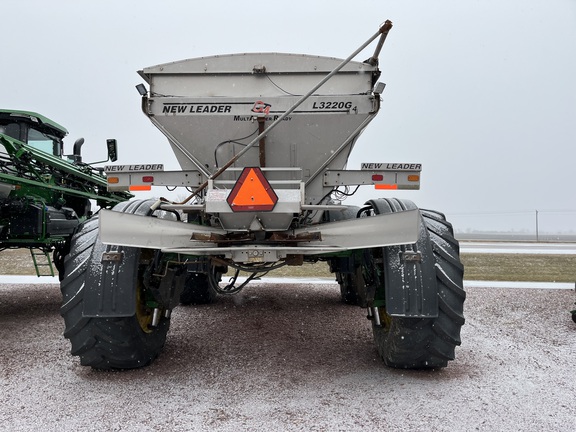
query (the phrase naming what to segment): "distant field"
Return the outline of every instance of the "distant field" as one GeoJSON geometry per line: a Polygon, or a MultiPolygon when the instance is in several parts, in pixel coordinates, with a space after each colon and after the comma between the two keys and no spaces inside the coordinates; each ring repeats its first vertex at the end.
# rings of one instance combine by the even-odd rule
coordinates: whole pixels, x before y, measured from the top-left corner
{"type": "Polygon", "coordinates": [[[546,282],[576,282],[576,255],[541,255],[519,254],[467,254],[460,256],[465,266],[465,279],[470,280],[546,282]]]}
{"type": "MultiPolygon", "coordinates": [[[[513,281],[546,282],[576,282],[576,255],[487,254],[467,254],[462,254],[461,258],[465,266],[465,279],[472,280],[513,281]]],[[[11,275],[35,275],[33,264],[28,250],[7,250],[0,253],[0,274],[11,275]]],[[[335,278],[329,271],[327,263],[319,262],[315,264],[309,264],[298,267],[291,267],[287,266],[269,273],[269,276],[280,277],[320,277],[335,278]]]]}
{"type": "Polygon", "coordinates": [[[0,252],[0,274],[9,275],[36,275],[35,271],[30,253],[28,249],[10,249],[0,252]]]}
{"type": "MultiPolygon", "coordinates": [[[[465,279],[470,280],[503,281],[538,282],[576,282],[576,255],[551,255],[509,254],[471,254],[467,253],[460,256],[465,268],[465,279]]],[[[330,273],[326,263],[321,262],[313,265],[298,267],[284,267],[270,274],[276,276],[303,276],[334,277],[330,273]]]]}

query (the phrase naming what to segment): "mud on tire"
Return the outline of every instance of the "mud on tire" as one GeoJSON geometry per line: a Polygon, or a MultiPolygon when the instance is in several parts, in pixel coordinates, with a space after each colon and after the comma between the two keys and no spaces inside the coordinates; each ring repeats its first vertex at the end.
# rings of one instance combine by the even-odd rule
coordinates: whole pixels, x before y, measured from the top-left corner
{"type": "MultiPolygon", "coordinates": [[[[163,348],[170,322],[168,318],[163,317],[155,328],[149,326],[151,319],[151,311],[147,308],[142,295],[143,286],[140,281],[145,266],[141,264],[143,250],[116,246],[103,246],[98,238],[98,217],[94,216],[83,224],[72,239],[70,252],[64,261],[65,273],[61,285],[63,300],[61,312],[65,322],[64,336],[71,341],[71,354],[80,357],[81,364],[98,369],[128,369],[141,367],[147,365],[155,359],[163,348]],[[91,279],[87,277],[88,271],[102,271],[101,257],[103,252],[111,249],[125,251],[124,257],[132,257],[123,261],[123,271],[134,271],[138,275],[133,287],[136,291],[136,314],[129,317],[107,318],[84,317],[83,313],[85,294],[91,279]]],[[[117,205],[113,210],[131,213],[146,214],[153,200],[139,200],[117,205]]]]}
{"type": "MultiPolygon", "coordinates": [[[[393,367],[416,369],[446,367],[448,361],[455,359],[455,347],[461,345],[460,330],[464,323],[463,306],[466,296],[463,286],[463,267],[459,258],[459,245],[453,234],[452,226],[446,220],[443,214],[427,210],[420,210],[423,222],[426,228],[433,251],[434,262],[421,263],[435,268],[438,291],[439,309],[437,318],[426,319],[394,317],[387,315],[384,308],[379,308],[381,326],[372,325],[375,344],[386,365],[393,367]]],[[[396,201],[403,207],[405,203],[396,201]]]]}

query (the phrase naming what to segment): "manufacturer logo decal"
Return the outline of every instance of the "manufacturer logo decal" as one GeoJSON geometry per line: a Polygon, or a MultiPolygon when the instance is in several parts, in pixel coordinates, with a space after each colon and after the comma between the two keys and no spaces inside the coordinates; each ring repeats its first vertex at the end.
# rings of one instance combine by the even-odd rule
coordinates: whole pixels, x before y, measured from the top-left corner
{"type": "Polygon", "coordinates": [[[271,105],[262,101],[256,101],[251,111],[258,114],[263,114],[267,115],[270,113],[271,105]]]}

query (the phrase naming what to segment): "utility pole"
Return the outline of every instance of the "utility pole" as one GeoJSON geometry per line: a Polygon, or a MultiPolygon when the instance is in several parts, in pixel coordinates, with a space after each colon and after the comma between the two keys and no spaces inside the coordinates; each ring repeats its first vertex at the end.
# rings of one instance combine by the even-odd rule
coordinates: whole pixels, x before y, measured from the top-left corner
{"type": "Polygon", "coordinates": [[[535,217],[536,227],[536,241],[539,242],[539,231],[538,210],[535,210],[536,218],[535,217]]]}

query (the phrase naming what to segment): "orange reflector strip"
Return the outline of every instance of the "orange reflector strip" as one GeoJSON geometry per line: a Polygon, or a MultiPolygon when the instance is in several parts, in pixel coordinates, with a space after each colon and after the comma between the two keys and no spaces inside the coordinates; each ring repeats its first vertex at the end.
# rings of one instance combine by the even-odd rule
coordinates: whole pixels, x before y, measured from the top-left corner
{"type": "Polygon", "coordinates": [[[278,199],[276,194],[261,171],[259,167],[245,167],[228,197],[227,201],[233,211],[271,211],[274,207],[278,199]]]}
{"type": "Polygon", "coordinates": [[[151,185],[132,185],[128,187],[130,191],[150,191],[151,189],[151,185]]]}
{"type": "Polygon", "coordinates": [[[420,176],[418,175],[408,175],[407,180],[408,178],[408,181],[416,182],[420,180],[420,176]]]}
{"type": "Polygon", "coordinates": [[[119,178],[117,177],[108,177],[107,180],[108,183],[111,184],[115,184],[119,183],[119,178]]]}
{"type": "Polygon", "coordinates": [[[375,184],[375,189],[388,190],[394,190],[398,189],[398,185],[396,184],[375,184]]]}

